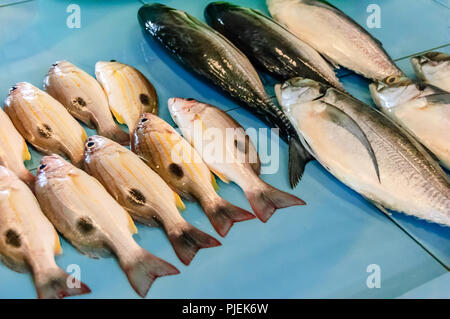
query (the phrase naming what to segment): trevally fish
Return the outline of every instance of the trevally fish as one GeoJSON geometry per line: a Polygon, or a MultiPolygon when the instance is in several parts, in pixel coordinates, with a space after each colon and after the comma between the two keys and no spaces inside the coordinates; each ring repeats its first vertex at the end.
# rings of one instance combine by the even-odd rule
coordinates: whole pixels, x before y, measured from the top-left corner
{"type": "Polygon", "coordinates": [[[0,252],[3,263],[12,269],[19,272],[31,272],[37,292],[39,298],[52,299],[84,294],[89,293],[90,289],[76,278],[71,277],[56,264],[54,255],[62,253],[58,234],[53,226],[43,213],[36,199],[30,189],[11,171],[0,165],[0,252]]]}
{"type": "Polygon", "coordinates": [[[8,116],[4,112],[0,107],[0,166],[3,166],[13,171],[19,178],[30,186],[33,186],[35,178],[25,167],[24,162],[30,160],[31,156],[26,143],[24,139],[16,129],[8,116]]]}
{"type": "Polygon", "coordinates": [[[87,138],[87,135],[83,128],[68,112],[58,101],[45,92],[26,82],[21,82],[12,87],[6,100],[4,110],[8,114],[14,125],[24,138],[37,149],[44,154],[51,154],[55,153],[66,156],[76,165],[79,166],[83,160],[84,143],[87,138]]]}
{"type": "Polygon", "coordinates": [[[415,83],[407,77],[400,77],[392,76],[382,81],[370,84],[370,92],[375,103],[383,112],[409,132],[439,159],[444,166],[450,169],[450,93],[432,86],[415,83]]]}
{"type": "Polygon", "coordinates": [[[226,183],[233,181],[243,190],[255,214],[261,221],[265,222],[272,216],[276,209],[299,205],[305,205],[304,201],[290,194],[281,191],[264,182],[258,175],[251,163],[244,146],[242,146],[242,140],[233,138],[229,129],[244,130],[241,126],[225,112],[213,106],[190,99],[172,98],[169,102],[169,110],[173,119],[178,125],[183,135],[195,148],[212,171],[226,183]]]}
{"type": "Polygon", "coordinates": [[[420,80],[437,87],[450,93],[450,55],[442,52],[429,52],[422,55],[411,58],[411,63],[413,67],[414,71],[416,75],[420,80]]]}
{"type": "Polygon", "coordinates": [[[225,2],[212,2],[205,8],[205,17],[208,24],[222,34],[247,55],[254,64],[258,65],[280,80],[287,80],[296,76],[301,76],[332,85],[339,89],[344,90],[330,65],[318,52],[275,21],[256,10],[242,7],[225,2]]]}
{"type": "Polygon", "coordinates": [[[365,197],[382,210],[390,209],[443,225],[450,226],[450,182],[448,177],[422,146],[411,136],[379,111],[350,96],[335,89],[309,79],[295,78],[276,86],[276,92],[280,103],[294,123],[317,160],[332,174],[342,182],[365,197]]]}
{"type": "Polygon", "coordinates": [[[130,134],[134,131],[141,114],[146,112],[158,114],[158,98],[154,87],[144,75],[138,70],[131,66],[112,60],[108,62],[104,61],[97,62],[95,66],[95,71],[96,77],[102,86],[107,96],[110,108],[115,117],[120,124],[127,124],[130,134]]]}
{"type": "Polygon", "coordinates": [[[62,235],[66,238],[80,251],[91,257],[99,257],[109,253],[113,253],[134,289],[141,297],[145,297],[155,279],[162,276],[178,274],[179,272],[175,267],[150,253],[138,245],[133,238],[133,234],[137,234],[137,228],[128,214],[111,196],[96,179],[67,162],[57,155],[43,157],[38,170],[36,186],[36,195],[44,212],[62,235]]]}
{"type": "MultiPolygon", "coordinates": [[[[256,217],[245,210],[235,206],[219,196],[216,192],[217,185],[214,177],[195,149],[166,122],[157,116],[148,113],[143,114],[132,139],[132,150],[147,161],[149,166],[154,170],[180,195],[184,198],[198,201],[216,231],[224,238],[234,223],[251,219],[256,217]]],[[[258,160],[255,166],[261,165],[258,160]]],[[[245,136],[241,141],[245,144],[245,136]]]]}
{"type": "Polygon", "coordinates": [[[109,192],[130,214],[136,220],[145,224],[159,226],[163,228],[177,255],[184,264],[189,265],[199,249],[218,246],[221,245],[217,240],[196,228],[183,219],[177,209],[177,205],[184,209],[182,201],[177,194],[173,192],[163,179],[149,167],[135,154],[126,148],[112,141],[100,136],[90,136],[86,142],[85,159],[85,169],[93,176],[98,179],[109,192]]]}
{"type": "Polygon", "coordinates": [[[301,144],[296,132],[289,120],[279,107],[275,105],[267,95],[263,85],[255,69],[245,55],[223,36],[212,28],[183,11],[174,9],[158,3],[144,5],[139,9],[138,16],[142,28],[165,48],[170,51],[175,58],[190,70],[203,77],[223,90],[252,111],[270,126],[278,128],[281,136],[289,145],[289,174],[291,186],[295,186],[301,178],[306,164],[311,158],[301,144]]]}
{"type": "Polygon", "coordinates": [[[47,93],[48,93],[66,107],[70,114],[85,124],[89,127],[97,130],[98,134],[114,140],[124,145],[129,144],[129,135],[116,124],[111,113],[106,95],[98,82],[89,74],[67,61],[59,61],[53,64],[44,80],[44,87],[47,93]]]}
{"type": "Polygon", "coordinates": [[[268,7],[271,15],[274,19],[286,27],[299,38],[314,48],[336,66],[340,65],[371,79],[382,80],[391,75],[402,75],[403,73],[395,64],[383,48],[381,43],[371,35],[356,22],[344,13],[324,0],[267,0],[268,7]]]}

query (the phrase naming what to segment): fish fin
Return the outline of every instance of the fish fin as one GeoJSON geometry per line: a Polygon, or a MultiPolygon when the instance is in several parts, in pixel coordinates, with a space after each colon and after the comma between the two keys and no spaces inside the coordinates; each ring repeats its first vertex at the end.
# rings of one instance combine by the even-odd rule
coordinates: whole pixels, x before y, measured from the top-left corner
{"type": "Polygon", "coordinates": [[[56,231],[55,229],[55,238],[54,249],[54,253],[57,255],[61,255],[63,251],[62,250],[62,249],[59,236],[57,232],[56,231]]]}
{"type": "Polygon", "coordinates": [[[22,143],[24,143],[23,150],[23,159],[24,161],[28,161],[31,160],[31,155],[29,151],[29,149],[25,141],[22,143]]]}
{"type": "Polygon", "coordinates": [[[137,228],[130,214],[126,213],[127,215],[128,220],[129,224],[129,229],[132,234],[137,234],[138,232],[137,228]]]}
{"type": "Polygon", "coordinates": [[[291,206],[306,205],[306,203],[301,199],[295,196],[279,190],[264,182],[262,182],[262,191],[260,186],[256,191],[245,191],[246,196],[254,212],[259,219],[264,222],[267,222],[277,209],[282,208],[290,207],[291,206]]]}
{"type": "Polygon", "coordinates": [[[172,192],[174,193],[175,202],[176,206],[179,210],[184,211],[186,208],[184,203],[180,197],[176,192],[172,192]]]}
{"type": "Polygon", "coordinates": [[[213,174],[211,174],[211,182],[213,187],[216,192],[220,191],[219,190],[219,187],[215,178],[213,174]]]}
{"type": "Polygon", "coordinates": [[[381,183],[379,168],[376,156],[370,143],[370,142],[364,132],[358,124],[349,115],[333,105],[325,102],[321,102],[326,106],[324,110],[332,122],[346,130],[359,140],[364,147],[368,153],[371,159],[376,172],[377,178],[380,183],[381,183]]]}
{"type": "Polygon", "coordinates": [[[123,124],[125,124],[125,121],[123,117],[119,114],[120,113],[115,110],[115,109],[111,107],[110,109],[111,111],[118,123],[123,124]]]}
{"type": "Polygon", "coordinates": [[[42,273],[44,274],[36,273],[33,274],[36,288],[39,299],[61,299],[66,297],[86,294],[91,292],[90,288],[83,283],[77,279],[71,276],[58,267],[50,272],[42,273]],[[74,286],[69,288],[69,282],[70,284],[74,286]]]}
{"type": "Polygon", "coordinates": [[[229,184],[230,182],[230,180],[225,176],[223,174],[212,169],[210,170],[221,180],[225,183],[229,184]]]}
{"type": "Polygon", "coordinates": [[[98,134],[114,141],[122,145],[129,145],[130,143],[130,135],[128,134],[118,126],[112,126],[112,127],[106,130],[100,130],[99,129],[98,134]]]}
{"type": "Polygon", "coordinates": [[[180,273],[176,267],[141,248],[138,254],[129,262],[122,264],[121,261],[121,266],[127,277],[131,285],[138,295],[144,298],[147,294],[154,281],[159,277],[171,275],[175,275],[180,273]]]}
{"type": "Polygon", "coordinates": [[[450,93],[437,93],[439,94],[435,94],[429,95],[425,97],[426,101],[430,104],[434,104],[445,105],[448,107],[450,106],[450,93]]]}
{"type": "Polygon", "coordinates": [[[185,221],[181,228],[174,231],[166,230],[167,236],[173,247],[177,256],[185,265],[189,265],[195,256],[199,249],[204,248],[216,247],[221,245],[221,243],[213,237],[201,231],[185,221]]]}
{"type": "Polygon", "coordinates": [[[222,198],[218,197],[218,200],[212,201],[209,199],[202,202],[202,207],[215,230],[220,236],[225,237],[235,222],[240,222],[256,218],[254,215],[247,211],[230,203],[222,198]]]}
{"type": "Polygon", "coordinates": [[[291,188],[295,188],[298,183],[301,179],[305,169],[306,164],[313,159],[313,158],[299,141],[292,137],[289,141],[289,176],[290,184],[291,188]]]}

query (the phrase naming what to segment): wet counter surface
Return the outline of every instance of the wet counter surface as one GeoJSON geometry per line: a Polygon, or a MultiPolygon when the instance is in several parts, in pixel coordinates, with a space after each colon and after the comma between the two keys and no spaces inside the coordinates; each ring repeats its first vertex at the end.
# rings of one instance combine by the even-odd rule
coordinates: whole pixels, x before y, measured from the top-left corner
{"type": "MultiPolygon", "coordinates": [[[[189,202],[183,215],[189,222],[219,239],[224,246],[200,251],[188,268],[178,261],[168,241],[160,229],[138,225],[137,243],[178,267],[182,274],[157,280],[149,293],[148,298],[369,298],[386,298],[449,297],[450,229],[397,213],[386,216],[323,169],[317,162],[309,163],[302,181],[294,191],[289,188],[287,166],[287,144],[271,137],[265,125],[221,92],[185,70],[154,42],[144,37],[135,17],[142,1],[76,1],[81,9],[81,28],[67,28],[66,21],[69,15],[67,8],[73,1],[0,1],[0,99],[4,99],[13,83],[25,81],[42,88],[42,81],[53,61],[66,59],[93,75],[96,61],[114,59],[134,66],[146,75],[156,88],[160,101],[160,116],[173,125],[167,107],[167,99],[174,96],[194,98],[217,106],[227,111],[245,128],[261,128],[259,142],[267,134],[273,151],[280,145],[278,157],[261,154],[261,160],[278,168],[275,173],[263,175],[263,179],[276,187],[301,197],[309,205],[278,210],[266,225],[256,219],[236,224],[225,239],[219,238],[198,205],[189,202]],[[366,283],[373,265],[381,270],[381,288],[371,288],[366,283]]],[[[402,70],[413,77],[409,57],[420,52],[436,49],[450,54],[450,10],[445,1],[421,0],[376,0],[346,1],[332,0],[332,2],[366,28],[367,6],[375,2],[381,8],[381,28],[368,30],[380,40],[402,70]]],[[[86,298],[138,298],[113,258],[94,260],[82,255],[63,239],[63,254],[56,257],[57,263],[64,268],[76,263],[81,269],[81,278],[93,291],[86,298]]],[[[35,291],[30,276],[16,273],[0,264],[0,298],[35,298],[35,291]]],[[[356,97],[372,105],[368,88],[369,81],[341,69],[338,74],[346,89],[356,97]]],[[[251,209],[244,195],[236,185],[219,182],[221,196],[242,208],[251,209]]],[[[203,20],[203,9],[211,0],[188,1],[170,0],[163,3],[186,11],[203,20]]],[[[264,0],[241,0],[238,4],[268,12],[264,0]]],[[[26,166],[34,172],[42,155],[32,149],[32,159],[26,166]]],[[[268,92],[273,95],[273,79],[261,74],[268,92]]],[[[89,135],[96,133],[87,129],[89,135]]]]}

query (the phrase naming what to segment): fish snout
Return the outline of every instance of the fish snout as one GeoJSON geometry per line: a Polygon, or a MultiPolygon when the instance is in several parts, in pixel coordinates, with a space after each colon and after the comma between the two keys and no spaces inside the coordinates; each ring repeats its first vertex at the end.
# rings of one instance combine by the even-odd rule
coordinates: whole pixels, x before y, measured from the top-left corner
{"type": "Polygon", "coordinates": [[[44,156],[41,160],[38,168],[37,173],[38,174],[45,172],[49,172],[51,170],[56,169],[62,166],[64,166],[65,162],[59,155],[54,154],[52,155],[44,156]]]}
{"type": "Polygon", "coordinates": [[[112,143],[106,139],[108,138],[106,138],[101,136],[96,135],[88,137],[85,143],[85,152],[88,153],[94,153],[94,152],[108,144],[108,142],[112,143]]]}

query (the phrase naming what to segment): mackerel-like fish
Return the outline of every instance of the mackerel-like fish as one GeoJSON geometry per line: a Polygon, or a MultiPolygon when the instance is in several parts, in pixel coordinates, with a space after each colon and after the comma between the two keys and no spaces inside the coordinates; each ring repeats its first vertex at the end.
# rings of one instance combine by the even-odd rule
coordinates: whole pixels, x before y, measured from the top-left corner
{"type": "Polygon", "coordinates": [[[67,162],[57,155],[43,157],[38,170],[36,186],[36,195],[43,210],[58,230],[66,238],[79,250],[91,257],[98,257],[108,253],[113,253],[134,289],[141,297],[145,297],[155,279],[162,276],[178,274],[179,272],[175,267],[150,253],[141,247],[134,241],[133,236],[137,230],[130,216],[111,196],[95,178],[67,162]]]}
{"type": "Polygon", "coordinates": [[[52,154],[54,153],[66,156],[78,167],[83,161],[84,142],[88,136],[82,127],[68,112],[58,101],[45,92],[26,82],[21,82],[12,87],[5,102],[4,110],[7,113],[17,129],[25,139],[41,152],[45,154],[52,154]]]}
{"type": "Polygon", "coordinates": [[[450,226],[450,182],[448,177],[422,146],[406,132],[379,111],[344,93],[311,80],[299,78],[295,78],[275,88],[280,103],[289,115],[317,160],[331,173],[342,182],[368,199],[383,211],[387,208],[443,225],[450,226]]]}
{"type": "Polygon", "coordinates": [[[411,58],[411,63],[416,75],[420,80],[437,87],[450,93],[450,55],[442,52],[428,52],[428,53],[418,56],[411,58]]]}
{"type": "Polygon", "coordinates": [[[212,28],[183,11],[174,9],[161,4],[154,3],[142,6],[137,14],[142,28],[164,47],[171,52],[176,59],[192,71],[214,84],[237,100],[257,115],[270,126],[279,128],[281,137],[289,144],[289,171],[291,187],[295,186],[301,178],[306,164],[311,158],[301,144],[297,133],[284,113],[271,100],[267,95],[258,74],[246,56],[240,51],[228,40],[212,28]]]}
{"type": "MultiPolygon", "coordinates": [[[[305,204],[301,199],[270,186],[260,178],[252,165],[257,160],[249,158],[244,142],[242,145],[242,138],[233,138],[237,131],[243,131],[242,127],[226,113],[216,107],[190,99],[172,98],[169,102],[169,110],[173,119],[178,125],[183,135],[195,148],[212,171],[226,183],[232,181],[241,187],[245,194],[256,215],[261,221],[265,222],[272,216],[276,209],[305,204]]],[[[246,143],[252,143],[248,139],[246,143]]]]}
{"type": "Polygon", "coordinates": [[[256,10],[242,7],[225,2],[212,2],[205,8],[205,17],[208,24],[222,34],[247,55],[254,64],[260,66],[278,79],[283,81],[298,76],[309,78],[331,85],[339,89],[344,90],[330,65],[318,52],[275,21],[256,10]]]}
{"type": "Polygon", "coordinates": [[[25,167],[24,162],[30,160],[31,156],[29,152],[28,147],[24,139],[16,129],[11,121],[0,107],[0,165],[12,170],[19,178],[30,186],[33,186],[35,178],[25,167]]]}
{"type": "Polygon", "coordinates": [[[450,169],[450,93],[432,86],[415,83],[408,78],[392,76],[384,80],[370,85],[370,92],[375,103],[383,112],[409,132],[439,159],[444,166],[450,169]]]}
{"type": "Polygon", "coordinates": [[[395,64],[383,48],[381,43],[373,37],[357,23],[340,10],[323,0],[267,0],[268,7],[272,17],[286,27],[299,38],[310,45],[334,64],[343,66],[370,79],[382,80],[391,75],[402,75],[403,73],[395,64]]]}
{"type": "Polygon", "coordinates": [[[158,98],[154,87],[144,75],[138,70],[131,66],[113,60],[108,62],[104,61],[100,61],[96,63],[95,70],[96,77],[102,86],[108,98],[110,108],[116,119],[119,123],[127,125],[131,135],[134,130],[141,114],[145,112],[158,114],[158,98]]]}
{"type": "Polygon", "coordinates": [[[177,205],[184,208],[180,198],[165,182],[162,178],[149,167],[135,154],[126,148],[112,141],[100,136],[90,136],[86,142],[85,161],[86,170],[100,181],[109,192],[130,214],[136,220],[145,224],[159,226],[163,228],[177,255],[184,264],[189,265],[199,249],[218,246],[221,245],[217,240],[196,228],[183,219],[177,209],[177,205]]]}
{"type": "Polygon", "coordinates": [[[124,145],[129,145],[129,135],[116,124],[111,113],[106,95],[98,82],[89,74],[67,61],[58,61],[52,65],[44,81],[44,88],[48,93],[66,107],[70,114],[88,126],[97,130],[98,134],[114,140],[124,145]]]}
{"type": "Polygon", "coordinates": [[[43,213],[36,199],[30,189],[11,171],[4,167],[0,166],[0,252],[3,263],[12,269],[19,272],[31,272],[33,277],[37,292],[39,298],[52,299],[84,294],[89,293],[90,289],[84,284],[75,278],[71,277],[56,264],[54,255],[62,253],[58,234],[53,226],[43,213]]]}
{"type": "MultiPolygon", "coordinates": [[[[157,116],[148,113],[143,115],[132,139],[132,148],[134,152],[142,157],[179,195],[189,200],[197,200],[217,232],[224,237],[228,232],[234,223],[251,219],[256,217],[248,212],[233,205],[219,196],[214,189],[217,185],[214,177],[195,149],[166,122],[157,116]]],[[[245,136],[240,136],[243,147],[245,148],[245,136]]],[[[255,164],[256,170],[260,168],[259,158],[255,164]]]]}

